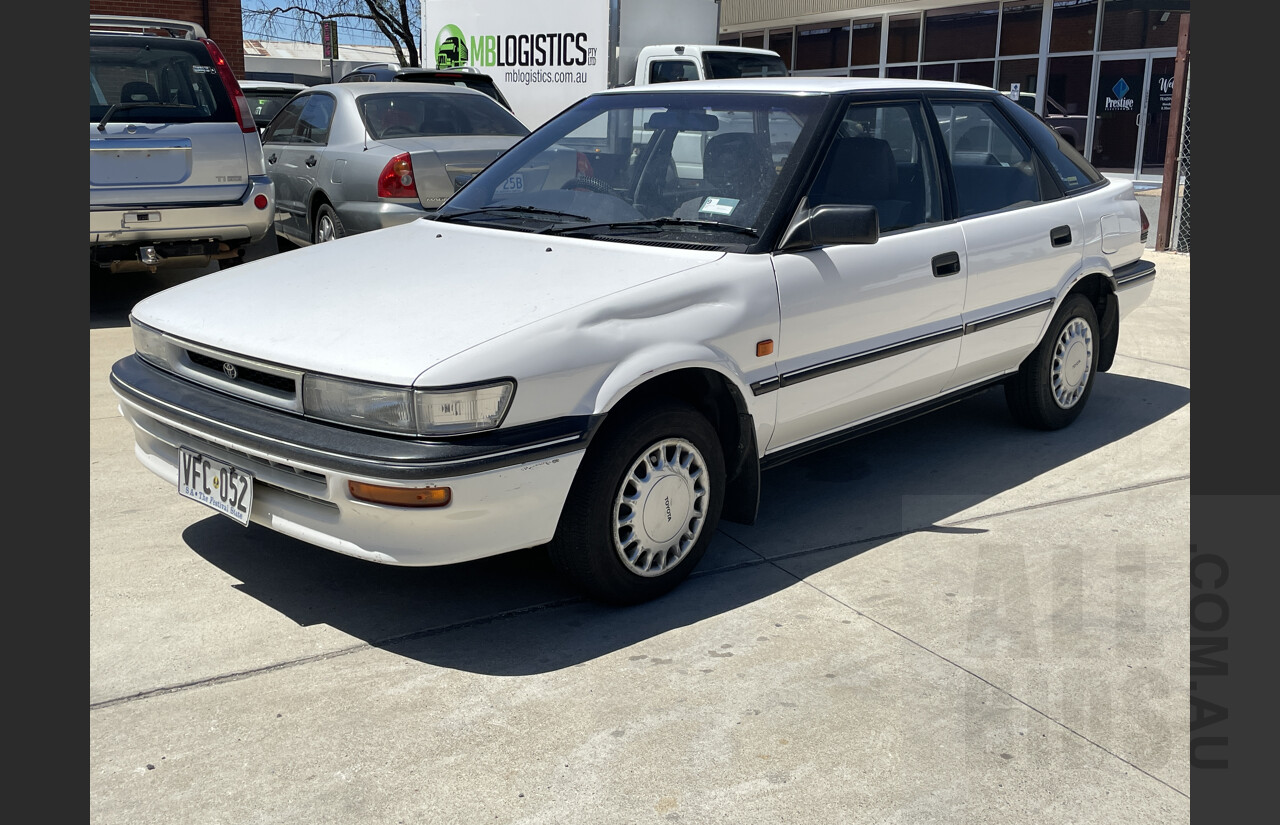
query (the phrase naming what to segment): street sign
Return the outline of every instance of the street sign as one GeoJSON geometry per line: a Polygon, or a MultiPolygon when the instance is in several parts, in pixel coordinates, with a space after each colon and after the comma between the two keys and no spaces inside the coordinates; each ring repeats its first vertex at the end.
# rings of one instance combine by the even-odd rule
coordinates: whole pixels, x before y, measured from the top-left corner
{"type": "Polygon", "coordinates": [[[336,20],[328,19],[321,21],[323,56],[324,59],[337,59],[339,50],[336,20]]]}

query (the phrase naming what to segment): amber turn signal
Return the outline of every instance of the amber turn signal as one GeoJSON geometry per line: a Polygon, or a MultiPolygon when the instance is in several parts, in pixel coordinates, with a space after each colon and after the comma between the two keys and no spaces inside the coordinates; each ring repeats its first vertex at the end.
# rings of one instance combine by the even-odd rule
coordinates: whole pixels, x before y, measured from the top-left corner
{"type": "Polygon", "coordinates": [[[355,499],[373,503],[407,507],[440,507],[448,505],[451,500],[451,489],[447,487],[392,487],[349,481],[349,491],[355,499]]]}
{"type": "Polygon", "coordinates": [[[772,354],[774,350],[774,343],[772,339],[766,339],[757,343],[756,351],[757,357],[763,357],[772,354]]]}

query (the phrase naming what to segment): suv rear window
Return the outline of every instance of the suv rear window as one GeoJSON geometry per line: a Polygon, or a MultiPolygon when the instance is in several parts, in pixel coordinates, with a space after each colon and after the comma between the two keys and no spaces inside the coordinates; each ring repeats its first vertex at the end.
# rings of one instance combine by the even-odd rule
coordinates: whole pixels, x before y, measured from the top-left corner
{"type": "Polygon", "coordinates": [[[491,80],[479,77],[473,77],[462,74],[418,74],[402,72],[396,79],[404,82],[431,83],[458,86],[482,92],[505,107],[509,108],[505,99],[491,80]]]}
{"type": "Polygon", "coordinates": [[[122,118],[141,123],[237,122],[236,112],[206,46],[199,41],[146,36],[90,34],[90,122],[99,122],[112,105],[118,105],[113,119],[122,118]]]}

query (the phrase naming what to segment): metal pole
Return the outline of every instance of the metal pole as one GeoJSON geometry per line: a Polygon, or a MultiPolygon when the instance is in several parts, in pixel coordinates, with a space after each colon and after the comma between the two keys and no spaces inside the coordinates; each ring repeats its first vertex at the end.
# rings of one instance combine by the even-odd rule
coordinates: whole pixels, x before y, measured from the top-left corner
{"type": "Polygon", "coordinates": [[[1157,218],[1157,233],[1154,248],[1159,251],[1168,251],[1174,203],[1177,196],[1178,172],[1182,144],[1181,139],[1189,46],[1190,13],[1188,11],[1180,20],[1174,75],[1174,82],[1163,172],[1159,214],[1157,218]]]}

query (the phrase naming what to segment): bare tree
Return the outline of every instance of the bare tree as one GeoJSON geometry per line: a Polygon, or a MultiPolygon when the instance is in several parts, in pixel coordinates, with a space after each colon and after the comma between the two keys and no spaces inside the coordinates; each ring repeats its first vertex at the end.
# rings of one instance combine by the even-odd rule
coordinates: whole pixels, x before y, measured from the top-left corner
{"type": "Polygon", "coordinates": [[[401,66],[420,66],[420,50],[419,41],[421,23],[420,0],[298,0],[291,5],[283,5],[260,9],[242,8],[242,24],[246,31],[260,32],[268,36],[278,36],[277,32],[288,29],[296,39],[312,42],[321,42],[320,22],[329,19],[361,23],[375,27],[394,49],[401,66]]]}

